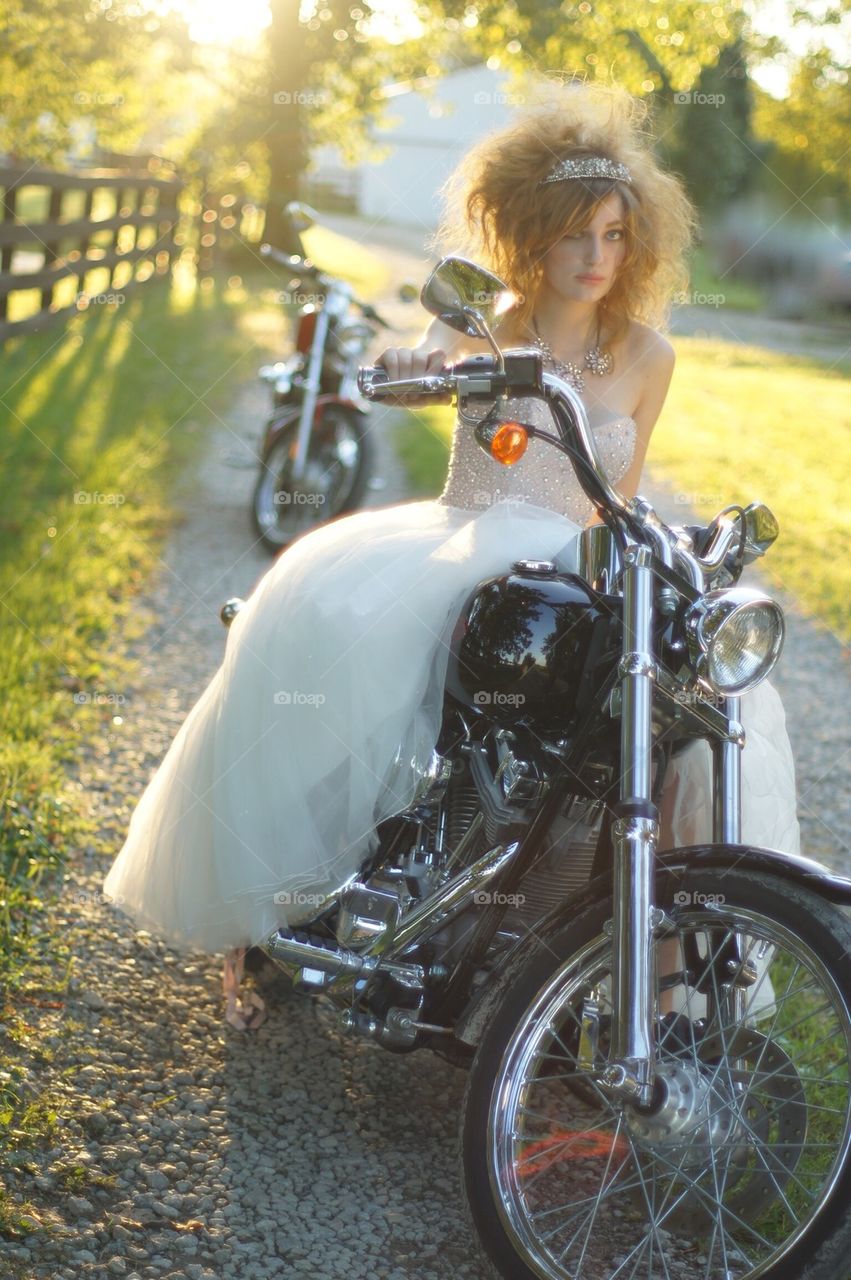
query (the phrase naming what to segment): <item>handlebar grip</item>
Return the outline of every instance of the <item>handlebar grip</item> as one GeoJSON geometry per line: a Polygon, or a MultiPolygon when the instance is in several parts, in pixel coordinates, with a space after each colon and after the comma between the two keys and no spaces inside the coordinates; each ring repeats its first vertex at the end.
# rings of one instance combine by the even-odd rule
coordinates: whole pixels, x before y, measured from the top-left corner
{"type": "Polygon", "coordinates": [[[357,374],[357,386],[360,393],[371,392],[378,389],[384,383],[389,382],[389,376],[383,366],[365,366],[359,368],[357,374]]]}
{"type": "Polygon", "coordinates": [[[383,366],[368,366],[358,369],[357,380],[358,390],[368,399],[396,398],[401,400],[410,397],[438,400],[438,397],[446,397],[452,393],[452,387],[435,385],[440,379],[450,379],[452,372],[452,368],[445,368],[438,373],[434,372],[409,379],[391,380],[383,366]],[[408,383],[407,388],[399,383],[408,383]]]}

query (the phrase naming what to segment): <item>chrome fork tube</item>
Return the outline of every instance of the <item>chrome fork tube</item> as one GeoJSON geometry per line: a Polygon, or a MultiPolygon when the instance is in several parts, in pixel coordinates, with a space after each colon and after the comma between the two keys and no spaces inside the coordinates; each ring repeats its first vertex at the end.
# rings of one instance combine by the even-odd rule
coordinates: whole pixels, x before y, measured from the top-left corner
{"type": "Polygon", "coordinates": [[[742,752],[745,739],[744,730],[740,721],[740,697],[728,697],[722,701],[721,710],[729,722],[730,738],[713,743],[713,840],[717,842],[741,844],[741,774],[742,752]]]}
{"type": "MultiPolygon", "coordinates": [[[[741,785],[742,757],[745,735],[740,719],[741,697],[729,697],[722,700],[720,708],[728,720],[730,737],[713,743],[713,841],[721,843],[741,844],[741,785]]],[[[741,985],[733,983],[723,984],[717,999],[714,992],[707,998],[707,1017],[711,1023],[717,1019],[717,1025],[737,1026],[745,1020],[746,992],[741,985]]],[[[734,934],[735,957],[730,959],[741,964],[743,957],[742,934],[734,934]]],[[[731,1068],[737,1070],[740,1062],[731,1059],[731,1068]]]]}
{"type": "Polygon", "coordinates": [[[653,1006],[652,928],[654,863],[658,832],[658,818],[651,797],[652,730],[651,709],[656,666],[652,649],[653,581],[649,548],[631,545],[624,556],[624,650],[620,668],[622,683],[621,761],[620,801],[613,826],[614,874],[613,953],[613,1032],[612,1057],[602,1081],[614,1092],[648,1106],[652,1096],[654,1048],[652,1020],[653,1006]]]}
{"type": "Polygon", "coordinates": [[[327,298],[318,315],[313,337],[303,393],[296,449],[292,470],[293,481],[299,481],[304,473],[316,404],[320,388],[322,367],[327,335],[330,322],[330,311],[327,298]]]}

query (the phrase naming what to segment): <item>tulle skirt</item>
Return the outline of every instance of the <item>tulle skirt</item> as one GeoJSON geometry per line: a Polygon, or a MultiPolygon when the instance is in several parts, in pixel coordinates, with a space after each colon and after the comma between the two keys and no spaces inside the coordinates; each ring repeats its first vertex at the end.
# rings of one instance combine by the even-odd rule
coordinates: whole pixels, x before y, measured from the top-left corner
{"type": "MultiPolygon", "coordinates": [[[[212,953],[257,944],[278,926],[308,920],[360,866],[372,850],[376,823],[409,806],[438,737],[451,629],[467,594],[482,579],[507,571],[516,558],[558,558],[563,566],[576,565],[579,525],[553,511],[524,502],[500,502],[476,512],[428,499],[357,513],[302,535],[273,562],[229,628],[222,664],[185,720],[132,815],[126,840],[104,881],[104,894],[141,926],[179,948],[198,948],[212,953]]],[[[798,851],[794,771],[781,700],[767,681],[742,700],[742,717],[748,736],[743,759],[744,841],[798,851]]],[[[697,742],[676,758],[664,792],[662,847],[710,838],[709,748],[697,742]]]]}

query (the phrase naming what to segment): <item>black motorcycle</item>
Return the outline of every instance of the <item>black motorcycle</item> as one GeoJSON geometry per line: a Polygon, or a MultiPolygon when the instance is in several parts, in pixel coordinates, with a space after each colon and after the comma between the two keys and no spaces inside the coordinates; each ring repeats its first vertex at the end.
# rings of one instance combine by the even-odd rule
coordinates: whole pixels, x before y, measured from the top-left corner
{"type": "Polygon", "coordinates": [[[839,907],[851,905],[851,884],[816,862],[741,843],[741,696],[770,674],[782,649],[782,610],[764,593],[736,585],[745,565],[768,549],[779,529],[765,505],[726,508],[705,527],[668,528],[641,496],[628,502],[607,482],[580,397],[530,349],[500,351],[491,332],[508,295],[503,283],[461,258],[439,263],[423,290],[424,306],[460,331],[488,339],[493,349],[437,374],[391,383],[381,368],[360,371],[364,396],[451,395],[482,448],[507,463],[535,436],[570,458],[603,523],[581,535],[580,572],[565,572],[558,562],[520,559],[470,593],[453,630],[441,736],[411,808],[380,823],[370,859],[309,924],[269,935],[262,949],[309,991],[337,1002],[341,1026],[398,1053],[427,1046],[469,1069],[460,1144],[466,1205],[486,1271],[513,1280],[847,1280],[851,1227],[851,927],[839,907]],[[710,844],[658,852],[659,797],[672,754],[696,739],[707,739],[713,751],[714,831],[710,844]],[[510,419],[507,396],[542,397],[552,410],[552,432],[510,419]]]}

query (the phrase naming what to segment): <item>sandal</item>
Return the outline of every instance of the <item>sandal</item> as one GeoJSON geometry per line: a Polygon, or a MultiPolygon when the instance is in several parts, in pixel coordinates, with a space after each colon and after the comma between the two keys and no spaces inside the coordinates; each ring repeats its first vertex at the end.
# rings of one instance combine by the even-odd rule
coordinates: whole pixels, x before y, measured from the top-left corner
{"type": "Polygon", "coordinates": [[[265,1002],[256,991],[247,989],[240,993],[240,988],[243,978],[246,947],[229,950],[225,956],[223,970],[223,991],[226,1001],[225,1018],[228,1023],[238,1030],[255,1030],[266,1020],[267,1012],[265,1002]]]}

